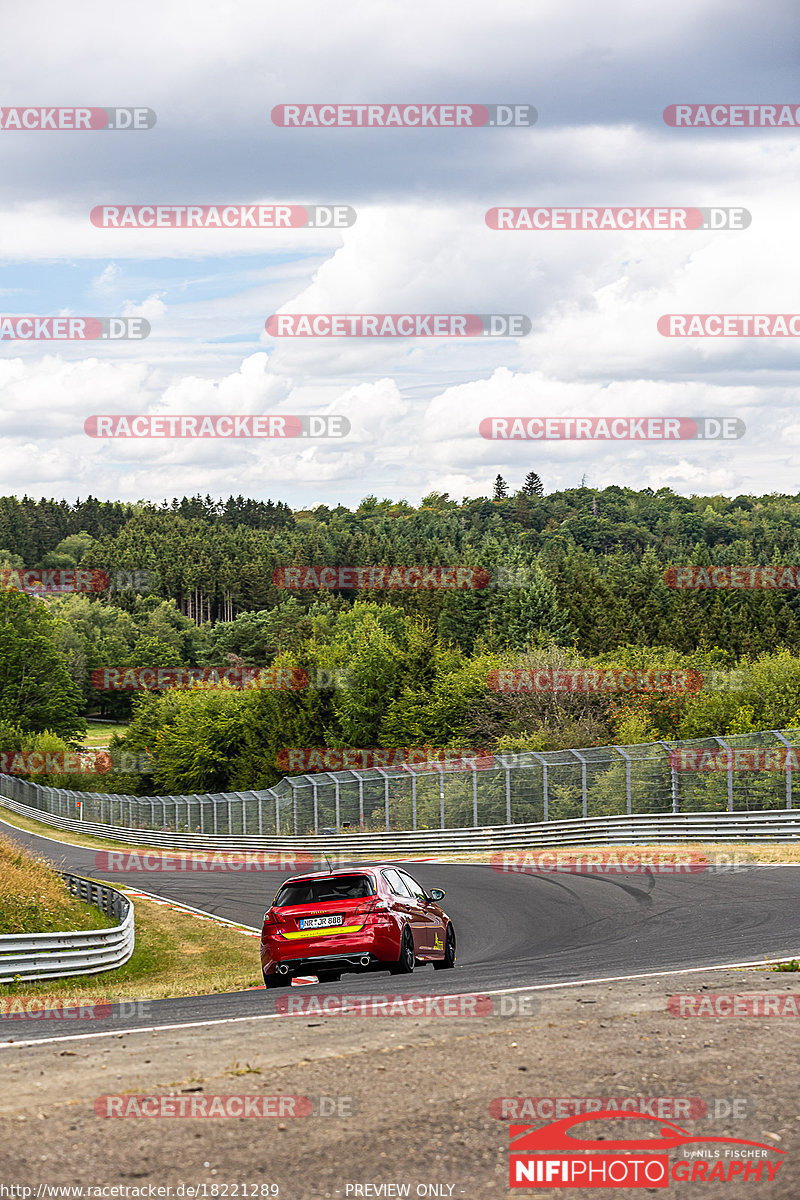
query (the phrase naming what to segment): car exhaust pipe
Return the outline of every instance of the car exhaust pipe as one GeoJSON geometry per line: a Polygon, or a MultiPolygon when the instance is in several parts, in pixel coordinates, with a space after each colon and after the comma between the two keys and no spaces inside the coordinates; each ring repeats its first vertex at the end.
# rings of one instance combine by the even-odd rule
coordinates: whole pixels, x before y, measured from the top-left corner
{"type": "Polygon", "coordinates": [[[369,956],[365,955],[360,958],[360,964],[362,967],[366,967],[370,965],[370,960],[369,956]]]}
{"type": "Polygon", "coordinates": [[[280,964],[277,969],[279,974],[284,975],[289,974],[289,967],[285,964],[280,964]]]}

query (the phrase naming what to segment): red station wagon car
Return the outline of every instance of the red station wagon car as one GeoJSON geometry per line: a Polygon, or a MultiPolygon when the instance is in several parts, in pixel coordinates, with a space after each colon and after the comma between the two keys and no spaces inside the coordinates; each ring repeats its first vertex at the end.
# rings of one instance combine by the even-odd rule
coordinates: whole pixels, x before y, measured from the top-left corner
{"type": "Polygon", "coordinates": [[[343,972],[378,970],[388,970],[393,974],[411,973],[417,963],[432,962],[436,970],[455,967],[456,942],[453,924],[438,903],[446,894],[439,888],[427,893],[418,882],[397,866],[384,865],[297,876],[286,881],[279,890],[270,909],[265,913],[261,939],[262,970],[267,989],[289,985],[293,975],[316,975],[321,982],[337,981],[343,972]]]}

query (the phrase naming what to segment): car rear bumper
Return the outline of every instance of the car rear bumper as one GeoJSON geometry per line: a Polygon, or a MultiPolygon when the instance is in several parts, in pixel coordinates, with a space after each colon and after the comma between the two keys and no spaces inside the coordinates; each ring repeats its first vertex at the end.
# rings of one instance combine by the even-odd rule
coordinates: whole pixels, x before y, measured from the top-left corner
{"type": "Polygon", "coordinates": [[[368,971],[375,968],[385,967],[385,963],[368,953],[355,953],[357,954],[319,956],[286,960],[272,964],[272,971],[264,968],[266,974],[301,975],[305,974],[316,975],[323,972],[334,973],[368,971]]]}
{"type": "Polygon", "coordinates": [[[261,963],[265,974],[274,973],[281,965],[287,966],[292,973],[301,973],[309,964],[322,969],[367,969],[370,965],[397,961],[400,953],[400,931],[393,924],[382,926],[367,926],[354,933],[327,935],[313,939],[288,939],[274,935],[261,944],[261,963]],[[325,963],[335,964],[326,968],[325,963]]]}

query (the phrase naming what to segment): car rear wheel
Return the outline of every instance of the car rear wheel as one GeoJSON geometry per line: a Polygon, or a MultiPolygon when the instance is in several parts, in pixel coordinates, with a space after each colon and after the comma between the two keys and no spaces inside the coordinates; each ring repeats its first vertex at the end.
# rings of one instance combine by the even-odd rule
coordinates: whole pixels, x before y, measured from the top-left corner
{"type": "Polygon", "coordinates": [[[407,974],[413,972],[415,965],[415,953],[412,934],[408,926],[406,926],[403,931],[399,960],[390,967],[390,973],[394,975],[407,974]]]}
{"type": "Polygon", "coordinates": [[[268,990],[278,988],[291,986],[291,976],[289,973],[283,974],[274,973],[270,974],[264,973],[264,979],[265,985],[268,990]]]}
{"type": "Polygon", "coordinates": [[[456,940],[454,930],[452,924],[448,924],[447,932],[446,936],[444,958],[440,961],[435,961],[433,965],[435,970],[450,969],[455,966],[456,958],[456,940]]]}

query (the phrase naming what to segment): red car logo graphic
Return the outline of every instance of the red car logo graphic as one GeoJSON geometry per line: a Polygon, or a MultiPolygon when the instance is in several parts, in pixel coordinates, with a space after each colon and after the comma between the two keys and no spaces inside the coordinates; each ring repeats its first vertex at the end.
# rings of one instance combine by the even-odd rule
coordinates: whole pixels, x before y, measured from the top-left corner
{"type": "Polygon", "coordinates": [[[730,1137],[698,1136],[658,1118],[635,1112],[607,1110],[589,1114],[567,1117],[538,1128],[528,1125],[510,1125],[510,1151],[517,1153],[544,1151],[576,1152],[620,1150],[661,1152],[694,1144],[732,1144],[760,1148],[779,1154],[786,1153],[772,1145],[730,1137]],[[588,1139],[571,1136],[568,1132],[573,1126],[601,1120],[619,1121],[631,1119],[651,1122],[660,1127],[660,1136],[620,1140],[608,1139],[588,1139]]]}

